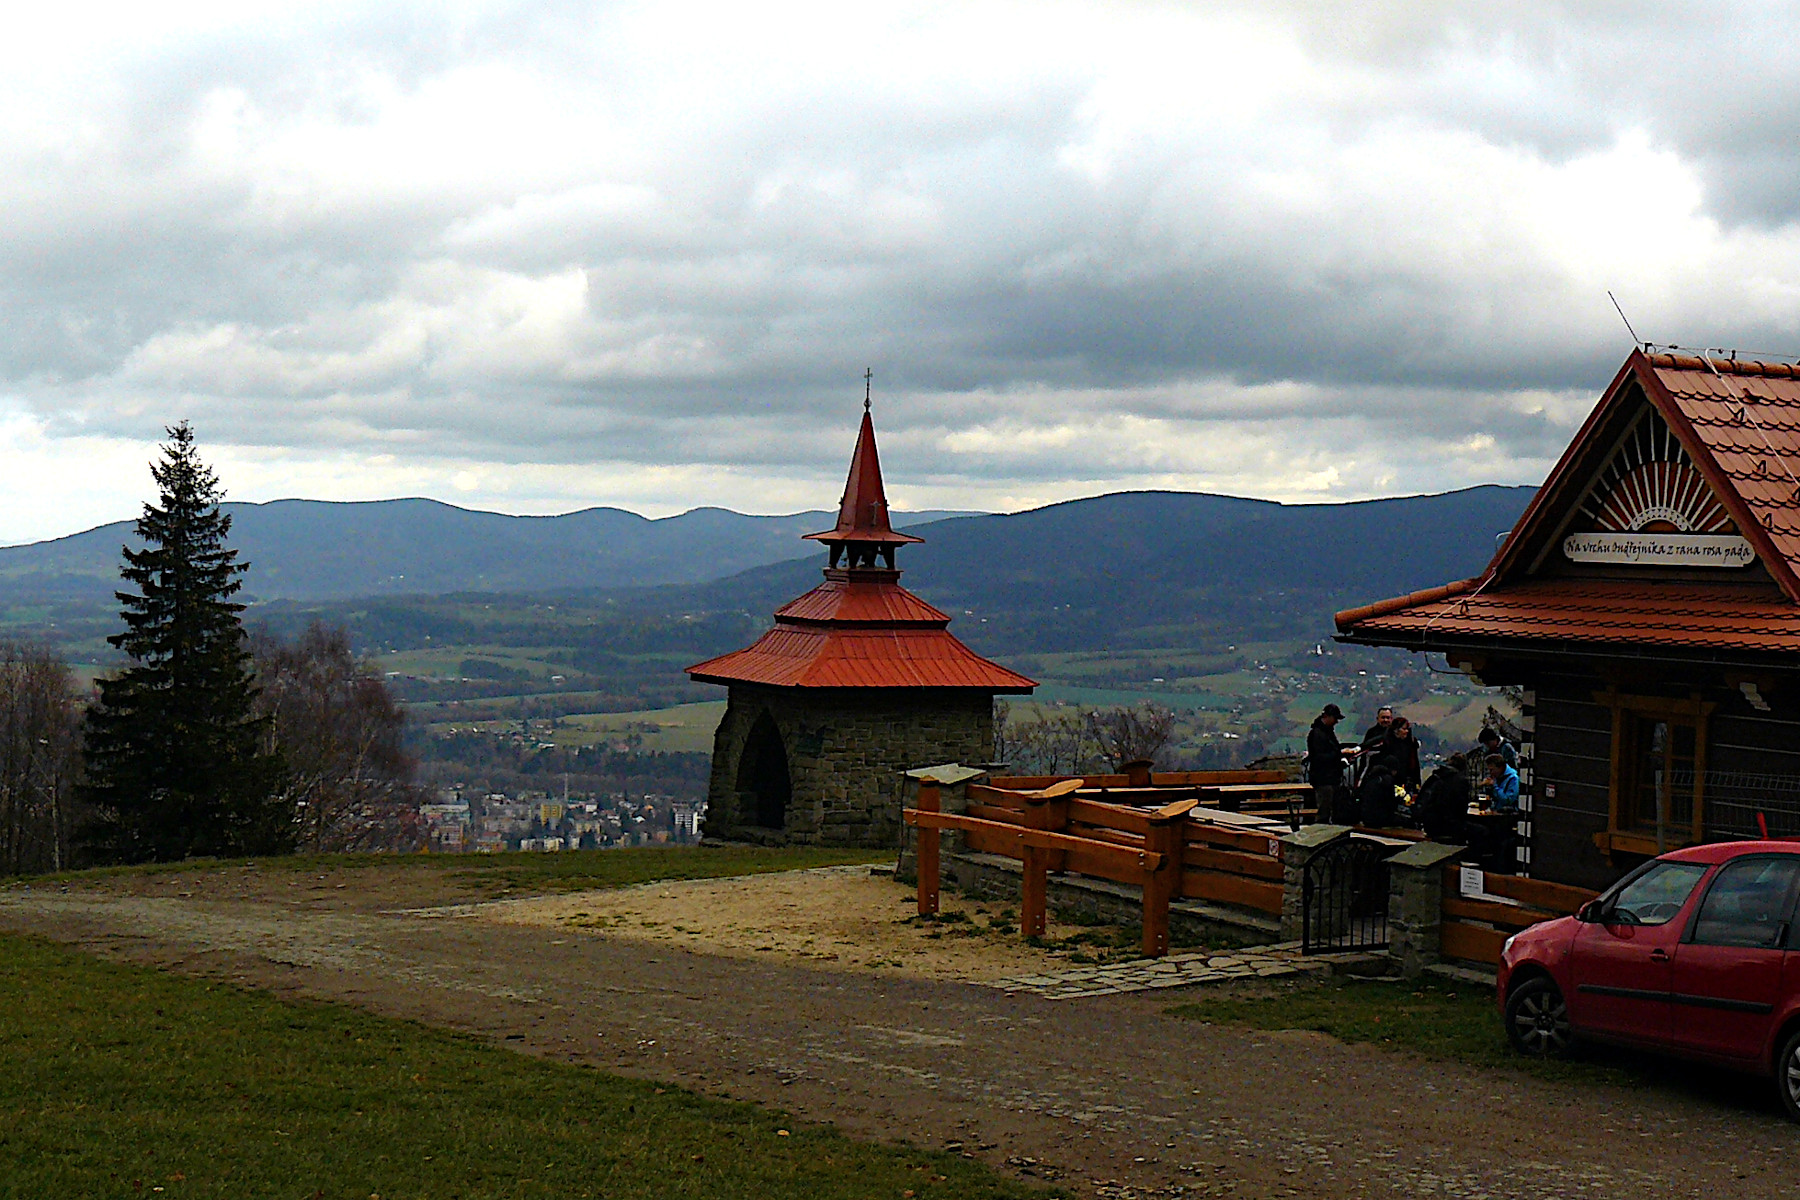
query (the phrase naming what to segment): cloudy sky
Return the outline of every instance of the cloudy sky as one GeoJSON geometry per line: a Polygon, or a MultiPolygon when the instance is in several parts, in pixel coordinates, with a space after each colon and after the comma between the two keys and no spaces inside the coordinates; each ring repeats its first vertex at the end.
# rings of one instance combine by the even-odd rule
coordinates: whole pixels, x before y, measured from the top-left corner
{"type": "Polygon", "coordinates": [[[165,424],[190,418],[234,499],[429,497],[526,513],[611,503],[659,516],[705,503],[771,513],[835,504],[869,366],[895,506],[1010,509],[1126,487],[1202,489],[1291,500],[1328,500],[1539,480],[1630,347],[1607,289],[1648,340],[1800,356],[1800,37],[1782,5],[1026,4],[335,3],[33,6],[0,45],[0,541],[41,539],[132,514],[150,489],[145,461],[165,424]]]}

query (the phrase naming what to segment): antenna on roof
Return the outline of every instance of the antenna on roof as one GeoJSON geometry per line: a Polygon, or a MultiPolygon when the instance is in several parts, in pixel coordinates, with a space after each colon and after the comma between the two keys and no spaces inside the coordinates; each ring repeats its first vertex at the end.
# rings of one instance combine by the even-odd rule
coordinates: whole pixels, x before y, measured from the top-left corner
{"type": "Polygon", "coordinates": [[[872,380],[872,368],[865,368],[865,412],[869,411],[871,406],[872,380]]]}
{"type": "Polygon", "coordinates": [[[1647,352],[1649,344],[1644,342],[1638,336],[1622,309],[1614,294],[1608,289],[1607,294],[1626,327],[1635,345],[1647,352]]]}

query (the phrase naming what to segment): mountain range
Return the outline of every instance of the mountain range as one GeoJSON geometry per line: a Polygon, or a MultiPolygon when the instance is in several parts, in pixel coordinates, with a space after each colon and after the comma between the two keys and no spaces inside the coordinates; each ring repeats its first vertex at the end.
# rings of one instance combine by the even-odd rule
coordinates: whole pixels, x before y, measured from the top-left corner
{"type": "MultiPolygon", "coordinates": [[[[1476,575],[1521,514],[1536,489],[1487,485],[1443,494],[1331,504],[1296,505],[1199,493],[1127,492],[1082,499],[1019,513],[956,517],[913,528],[926,544],[901,548],[906,586],[953,615],[958,633],[988,653],[1018,653],[1183,644],[1203,628],[1233,640],[1329,636],[1331,610],[1476,575]]],[[[728,578],[645,593],[636,604],[665,609],[744,612],[758,617],[817,582],[818,557],[770,564],[728,578]]]]}
{"type": "MultiPolygon", "coordinates": [[[[1013,514],[913,513],[895,518],[926,542],[900,551],[905,585],[953,616],[953,629],[981,653],[1011,656],[1325,640],[1333,610],[1476,574],[1524,509],[1533,488],[1484,486],[1449,493],[1334,504],[1293,505],[1200,493],[1130,492],[1091,497],[1013,514]]],[[[708,656],[742,643],[767,625],[772,610],[816,584],[826,552],[798,535],[831,525],[827,512],[761,518],[708,508],[657,521],[607,508],[555,517],[510,517],[421,499],[349,504],[303,501],[234,505],[232,542],[251,566],[245,581],[252,619],[289,632],[316,618],[348,627],[356,644],[371,651],[467,644],[579,647],[596,675],[618,668],[618,655],[708,656]]],[[[0,623],[15,635],[48,638],[82,662],[108,659],[102,638],[115,630],[118,551],[131,529],[120,523],[54,541],[0,549],[0,623]]]]}
{"type": "MultiPolygon", "coordinates": [[[[243,590],[249,600],[319,600],[365,596],[636,587],[712,580],[757,566],[813,554],[818,547],[799,536],[832,526],[836,514],[814,512],[754,517],[719,508],[700,508],[675,516],[653,520],[622,509],[598,507],[556,516],[517,516],[464,509],[434,500],[414,498],[367,502],[284,501],[223,504],[234,521],[230,541],[250,567],[243,590]]],[[[16,606],[68,600],[109,600],[117,585],[121,546],[136,545],[131,522],[119,521],[55,540],[0,548],[0,601],[16,606]]],[[[893,514],[897,526],[917,525],[964,513],[931,511],[893,514]]]]}

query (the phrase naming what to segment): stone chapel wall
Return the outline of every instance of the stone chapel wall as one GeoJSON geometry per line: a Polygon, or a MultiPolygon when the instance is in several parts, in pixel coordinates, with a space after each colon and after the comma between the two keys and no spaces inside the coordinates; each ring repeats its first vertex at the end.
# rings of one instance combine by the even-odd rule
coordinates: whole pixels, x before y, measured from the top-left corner
{"type": "Polygon", "coordinates": [[[992,697],[984,693],[945,689],[843,690],[783,689],[741,684],[730,687],[727,712],[715,737],[705,836],[778,845],[801,844],[885,847],[899,844],[902,770],[948,762],[982,763],[991,759],[993,738],[992,697]],[[736,786],[745,744],[758,717],[766,711],[774,719],[787,754],[792,792],[783,829],[755,825],[753,806],[742,803],[736,786]]]}

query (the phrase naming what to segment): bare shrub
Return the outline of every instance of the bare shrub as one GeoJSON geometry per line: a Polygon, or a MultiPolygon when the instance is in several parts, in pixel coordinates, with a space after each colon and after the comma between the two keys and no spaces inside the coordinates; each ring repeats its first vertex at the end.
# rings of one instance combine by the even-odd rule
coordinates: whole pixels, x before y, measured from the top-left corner
{"type": "Polygon", "coordinates": [[[412,781],[416,764],[401,748],[404,718],[379,673],[353,655],[346,630],[314,623],[294,644],[260,633],[252,639],[261,714],[268,716],[266,748],[281,759],[281,792],[294,805],[298,848],[311,852],[415,849],[420,844],[420,788],[412,781]]]}
{"type": "Polygon", "coordinates": [[[81,764],[80,701],[68,666],[46,646],[0,640],[0,874],[22,874],[68,867],[71,835],[80,815],[73,810],[81,764]]]}
{"type": "MultiPolygon", "coordinates": [[[[1077,710],[1057,710],[1043,713],[1033,720],[1007,719],[1003,754],[999,755],[1013,773],[1033,775],[1070,775],[1083,773],[1095,765],[1100,750],[1092,735],[1086,717],[1077,710]]],[[[997,728],[996,739],[997,753],[1003,748],[997,728]]]]}
{"type": "Polygon", "coordinates": [[[1166,766],[1167,750],[1174,733],[1175,717],[1172,710],[1149,701],[1143,701],[1133,706],[1089,712],[1086,719],[1088,736],[1115,771],[1121,771],[1128,762],[1147,760],[1158,766],[1166,766]]]}

